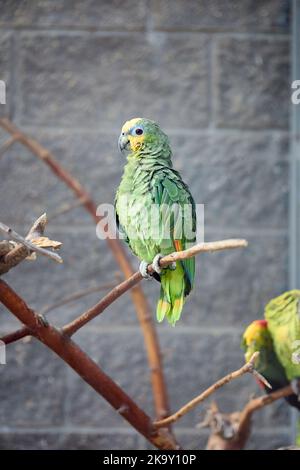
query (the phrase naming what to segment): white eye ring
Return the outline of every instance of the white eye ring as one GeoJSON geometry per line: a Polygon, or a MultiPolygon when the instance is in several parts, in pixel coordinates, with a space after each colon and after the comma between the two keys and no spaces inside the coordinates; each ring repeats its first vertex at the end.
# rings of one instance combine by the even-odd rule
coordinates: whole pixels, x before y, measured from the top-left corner
{"type": "Polygon", "coordinates": [[[138,127],[135,129],[134,128],[133,134],[136,135],[142,135],[144,132],[142,128],[138,127]]]}

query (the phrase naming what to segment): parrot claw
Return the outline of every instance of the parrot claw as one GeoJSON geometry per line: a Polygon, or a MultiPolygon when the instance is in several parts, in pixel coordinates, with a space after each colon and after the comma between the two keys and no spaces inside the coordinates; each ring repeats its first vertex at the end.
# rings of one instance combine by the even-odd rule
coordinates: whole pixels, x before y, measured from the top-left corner
{"type": "Polygon", "coordinates": [[[169,269],[173,271],[176,270],[176,261],[173,261],[169,266],[168,265],[169,269]]]}
{"type": "Polygon", "coordinates": [[[162,270],[162,269],[159,263],[160,259],[164,257],[163,256],[162,254],[157,254],[154,258],[152,262],[152,265],[154,270],[157,274],[161,274],[162,270]]]}
{"type": "Polygon", "coordinates": [[[141,261],[139,268],[139,271],[143,278],[147,280],[151,280],[153,279],[152,275],[148,273],[148,263],[145,261],[141,261]]]}
{"type": "Polygon", "coordinates": [[[294,392],[297,396],[299,403],[300,401],[300,379],[293,379],[291,382],[291,387],[294,392]]]}

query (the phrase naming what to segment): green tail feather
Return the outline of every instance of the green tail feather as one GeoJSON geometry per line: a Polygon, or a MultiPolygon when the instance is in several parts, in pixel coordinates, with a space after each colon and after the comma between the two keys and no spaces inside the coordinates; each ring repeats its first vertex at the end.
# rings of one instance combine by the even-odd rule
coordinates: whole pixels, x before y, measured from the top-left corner
{"type": "Polygon", "coordinates": [[[180,317],[185,300],[185,295],[186,283],[184,271],[180,263],[177,263],[176,269],[172,270],[166,269],[161,276],[161,285],[160,298],[157,305],[157,321],[162,322],[164,318],[167,318],[168,322],[174,326],[180,317]]]}

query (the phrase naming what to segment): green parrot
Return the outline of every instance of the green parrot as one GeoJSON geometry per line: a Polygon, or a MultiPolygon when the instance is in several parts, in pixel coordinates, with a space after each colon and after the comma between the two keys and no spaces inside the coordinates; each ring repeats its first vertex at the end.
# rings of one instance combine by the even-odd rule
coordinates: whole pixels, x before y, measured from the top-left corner
{"type": "Polygon", "coordinates": [[[265,317],[268,323],[268,328],[272,337],[276,354],[280,362],[284,368],[289,381],[297,381],[300,377],[300,312],[299,308],[300,290],[291,290],[271,300],[265,307],[265,317]]]}
{"type": "MultiPolygon", "coordinates": [[[[249,361],[254,352],[259,351],[260,354],[255,364],[256,370],[264,376],[271,385],[272,389],[267,388],[263,383],[259,381],[260,386],[268,393],[279,389],[291,383],[293,389],[295,393],[285,398],[290,405],[300,410],[298,378],[300,378],[300,360],[297,365],[293,364],[294,357],[292,354],[283,362],[277,353],[278,347],[278,340],[280,344],[279,348],[283,347],[285,351],[289,349],[292,351],[293,347],[288,338],[282,339],[278,336],[273,337],[270,327],[269,321],[265,320],[255,320],[248,326],[243,335],[242,340],[242,346],[245,352],[245,361],[249,361]],[[291,367],[294,372],[290,373],[291,367]]],[[[273,300],[266,306],[265,314],[267,314],[268,306],[279,298],[273,300]]]]}
{"type": "Polygon", "coordinates": [[[195,273],[195,258],[175,262],[167,268],[161,269],[159,262],[160,258],[172,252],[186,249],[196,241],[196,212],[194,200],[187,186],[183,181],[179,173],[173,169],[171,158],[172,154],[168,138],[156,122],[143,118],[136,118],[128,121],[123,125],[119,139],[119,148],[121,152],[127,154],[127,162],[116,196],[115,203],[116,221],[120,232],[123,236],[134,254],[141,260],[140,271],[144,278],[154,278],[161,282],[160,297],[157,306],[157,319],[160,323],[165,317],[173,327],[180,317],[185,300],[193,288],[195,273]],[[152,277],[147,271],[147,266],[152,263],[155,271],[152,277]]]}
{"type": "MultiPolygon", "coordinates": [[[[265,377],[272,387],[272,389],[270,389],[262,382],[258,380],[259,385],[268,393],[269,393],[290,384],[287,378],[283,367],[278,360],[274,348],[273,341],[269,332],[266,320],[254,320],[246,329],[242,338],[242,347],[245,352],[245,359],[247,363],[257,350],[260,354],[255,365],[256,370],[265,377]]],[[[293,400],[298,404],[297,396],[293,394],[293,400]]]]}

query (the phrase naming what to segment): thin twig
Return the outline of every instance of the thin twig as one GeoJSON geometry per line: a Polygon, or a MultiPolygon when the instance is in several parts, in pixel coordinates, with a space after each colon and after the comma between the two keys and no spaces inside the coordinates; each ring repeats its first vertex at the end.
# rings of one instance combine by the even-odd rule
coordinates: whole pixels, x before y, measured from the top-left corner
{"type": "Polygon", "coordinates": [[[267,380],[264,376],[254,369],[253,369],[252,373],[257,380],[265,385],[267,388],[272,389],[272,386],[267,380]]]}
{"type": "Polygon", "coordinates": [[[86,202],[86,198],[84,197],[69,203],[64,204],[56,211],[48,215],[48,220],[52,220],[57,217],[64,214],[64,215],[72,210],[81,206],[86,202]]]}
{"type": "Polygon", "coordinates": [[[256,360],[259,354],[257,351],[252,356],[249,362],[244,365],[239,369],[235,371],[228,374],[219,380],[199,395],[185,405],[181,408],[175,413],[165,419],[153,422],[156,428],[164,427],[173,423],[177,421],[186,414],[199,404],[205,400],[219,389],[228,383],[238,378],[247,373],[252,373],[254,366],[256,360]]]}
{"type": "Polygon", "coordinates": [[[59,263],[63,263],[63,261],[61,257],[57,254],[45,249],[38,246],[28,240],[27,240],[16,232],[11,228],[0,222],[0,231],[4,233],[8,238],[17,242],[23,245],[27,248],[28,248],[30,254],[31,251],[36,252],[53,260],[59,263]]]}
{"type": "Polygon", "coordinates": [[[135,273],[135,274],[115,287],[105,296],[96,304],[91,308],[86,311],[78,317],[63,327],[64,334],[71,336],[82,327],[104,311],[104,310],[122,295],[131,288],[135,286],[140,279],[140,273],[135,273]]]}
{"type": "Polygon", "coordinates": [[[25,326],[24,326],[19,329],[13,332],[7,334],[0,338],[0,341],[5,344],[7,345],[11,343],[15,342],[23,338],[31,335],[32,333],[31,329],[25,326]]]}
{"type": "Polygon", "coordinates": [[[116,286],[116,282],[112,282],[104,284],[103,284],[82,290],[80,290],[71,295],[72,296],[65,297],[52,304],[44,306],[40,311],[39,311],[41,315],[48,313],[53,310],[79,299],[84,297],[90,294],[102,291],[116,286]]]}
{"type": "Polygon", "coordinates": [[[0,151],[0,157],[12,146],[14,142],[16,142],[18,137],[16,136],[14,136],[10,138],[1,146],[0,151]]]}

